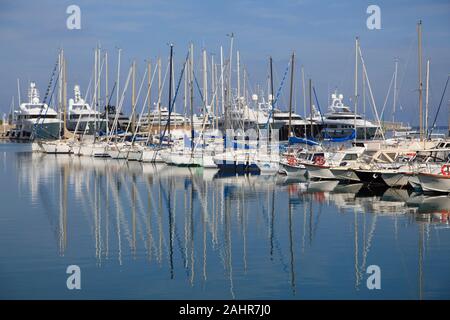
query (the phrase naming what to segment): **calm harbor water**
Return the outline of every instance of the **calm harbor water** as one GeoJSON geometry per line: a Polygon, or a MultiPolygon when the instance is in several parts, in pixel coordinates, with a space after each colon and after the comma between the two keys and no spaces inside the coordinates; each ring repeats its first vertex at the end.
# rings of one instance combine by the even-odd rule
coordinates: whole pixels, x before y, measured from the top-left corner
{"type": "Polygon", "coordinates": [[[358,184],[344,186],[329,182],[312,183],[279,176],[260,176],[218,177],[216,171],[59,155],[32,154],[29,144],[0,143],[0,299],[29,298],[34,299],[126,299],[130,298],[145,299],[450,299],[450,229],[449,225],[450,197],[446,195],[424,195],[396,189],[367,189],[358,184]],[[81,290],[68,290],[66,269],[70,264],[81,267],[81,290]],[[381,290],[369,290],[366,285],[368,265],[378,265],[381,270],[381,290]]]}

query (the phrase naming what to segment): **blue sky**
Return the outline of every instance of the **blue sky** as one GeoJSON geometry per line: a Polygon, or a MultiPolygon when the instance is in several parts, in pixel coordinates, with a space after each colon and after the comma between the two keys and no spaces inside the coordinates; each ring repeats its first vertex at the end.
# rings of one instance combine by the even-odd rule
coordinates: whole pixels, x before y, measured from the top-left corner
{"type": "MultiPolygon", "coordinates": [[[[218,58],[220,44],[228,53],[229,39],[225,34],[235,32],[235,48],[240,50],[242,63],[248,69],[250,84],[254,89],[257,83],[264,87],[269,56],[273,56],[275,68],[275,88],[279,84],[291,52],[296,51],[297,66],[304,65],[306,76],[313,79],[322,109],[326,109],[328,92],[338,87],[347,98],[353,94],[354,38],[359,36],[377,106],[381,111],[394,69],[394,58],[399,57],[400,111],[397,118],[414,124],[418,122],[417,63],[417,44],[416,23],[421,18],[423,22],[423,60],[431,59],[430,100],[430,113],[434,116],[447,76],[450,72],[450,4],[449,0],[437,1],[414,0],[410,1],[330,1],[299,0],[269,1],[246,0],[208,1],[155,0],[139,1],[48,1],[2,1],[0,3],[0,38],[3,44],[0,53],[0,112],[7,112],[13,95],[17,95],[16,79],[21,78],[22,98],[26,97],[26,84],[33,79],[44,93],[59,47],[65,48],[68,67],[68,94],[72,93],[73,84],[79,83],[84,91],[89,81],[93,60],[93,49],[97,42],[110,53],[110,75],[113,79],[117,55],[116,47],[123,48],[122,72],[124,76],[131,60],[136,59],[139,67],[144,65],[144,60],[168,55],[168,42],[174,43],[178,71],[190,41],[194,42],[197,63],[200,67],[200,49],[204,48],[218,58]],[[66,7],[72,3],[81,7],[81,30],[67,30],[66,25],[66,7]],[[381,7],[381,30],[369,30],[366,26],[366,9],[371,3],[381,7]]],[[[296,105],[301,114],[303,109],[299,67],[296,71],[296,105]]],[[[439,124],[446,124],[448,119],[447,102],[450,96],[447,92],[439,124]]],[[[288,89],[286,84],[280,103],[281,108],[286,105],[288,89]]],[[[385,113],[390,118],[392,102],[390,98],[385,113]]],[[[368,116],[373,117],[368,109],[368,116]]]]}

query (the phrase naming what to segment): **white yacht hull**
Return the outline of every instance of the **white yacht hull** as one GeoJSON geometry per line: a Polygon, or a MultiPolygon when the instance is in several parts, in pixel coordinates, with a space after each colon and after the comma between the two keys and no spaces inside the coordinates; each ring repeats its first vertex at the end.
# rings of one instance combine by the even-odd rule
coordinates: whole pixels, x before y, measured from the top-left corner
{"type": "Polygon", "coordinates": [[[107,152],[107,148],[106,144],[102,143],[98,144],[94,144],[92,147],[92,156],[94,157],[101,158],[105,158],[110,157],[108,150],[107,152]]]}
{"type": "Polygon", "coordinates": [[[419,173],[418,176],[421,186],[424,191],[437,192],[450,193],[450,176],[446,176],[439,174],[419,173]]]}
{"type": "Polygon", "coordinates": [[[338,185],[339,181],[335,180],[336,181],[312,181],[308,182],[307,187],[307,191],[310,192],[331,192],[338,185]]]}
{"type": "Polygon", "coordinates": [[[145,148],[142,153],[141,161],[146,163],[149,162],[159,163],[163,162],[163,159],[161,157],[161,150],[157,150],[148,148],[145,148]]]}
{"type": "Polygon", "coordinates": [[[32,152],[45,152],[45,151],[43,147],[41,142],[33,142],[32,145],[32,152]]]}
{"type": "Polygon", "coordinates": [[[406,173],[402,172],[397,172],[393,171],[391,172],[384,172],[381,174],[382,178],[386,184],[390,187],[404,187],[408,184],[409,178],[410,175],[406,173]]]}
{"type": "Polygon", "coordinates": [[[306,172],[304,165],[300,165],[296,166],[294,165],[290,165],[286,163],[282,162],[280,162],[279,167],[279,173],[284,174],[288,176],[304,176],[306,172]]]}
{"type": "Polygon", "coordinates": [[[76,154],[82,156],[86,156],[91,157],[93,153],[93,146],[90,144],[81,144],[77,146],[76,145],[74,152],[76,154]]]}
{"type": "Polygon", "coordinates": [[[305,167],[308,175],[309,179],[326,179],[331,180],[335,179],[335,177],[331,171],[329,166],[325,166],[313,164],[304,164],[305,167]]]}
{"type": "Polygon", "coordinates": [[[139,149],[135,148],[136,149],[132,149],[129,151],[128,152],[127,156],[127,160],[132,161],[140,161],[142,157],[142,153],[143,151],[139,149]]]}
{"type": "Polygon", "coordinates": [[[421,184],[419,179],[417,175],[410,175],[408,178],[408,182],[411,186],[413,188],[417,190],[420,190],[421,188],[421,184]]]}
{"type": "Polygon", "coordinates": [[[72,153],[72,149],[70,145],[68,143],[60,141],[49,141],[47,142],[43,142],[42,144],[42,148],[43,148],[45,153],[50,154],[68,154],[72,153]]]}
{"type": "Polygon", "coordinates": [[[345,181],[356,182],[360,182],[359,178],[353,170],[349,170],[349,168],[343,167],[336,167],[334,168],[330,168],[330,170],[333,175],[335,179],[345,181]]]}

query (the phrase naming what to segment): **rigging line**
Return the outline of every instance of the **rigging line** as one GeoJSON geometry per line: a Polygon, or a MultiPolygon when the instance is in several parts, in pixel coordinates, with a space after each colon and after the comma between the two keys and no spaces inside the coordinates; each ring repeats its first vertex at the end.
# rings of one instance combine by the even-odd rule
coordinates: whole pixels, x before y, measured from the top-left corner
{"type": "Polygon", "coordinates": [[[386,105],[387,105],[387,103],[390,93],[392,85],[394,80],[395,74],[395,72],[394,72],[391,79],[387,94],[386,95],[383,106],[380,116],[380,119],[383,119],[383,117],[386,105]]]}
{"type": "MultiPolygon", "coordinates": [[[[287,104],[285,100],[285,92],[282,92],[283,88],[280,88],[280,96],[279,100],[281,100],[282,104],[286,106],[287,104]]],[[[277,79],[278,77],[277,71],[275,67],[274,69],[274,74],[275,74],[274,78],[277,79]]],[[[288,69],[289,68],[291,61],[291,59],[289,59],[288,65],[288,69]]],[[[286,75],[283,76],[283,79],[282,81],[283,83],[287,74],[286,72],[286,75]]]]}
{"type": "Polygon", "coordinates": [[[401,75],[400,84],[397,88],[397,92],[396,94],[398,102],[400,108],[402,108],[402,104],[400,98],[400,94],[399,94],[403,86],[406,75],[406,73],[411,57],[413,47],[415,40],[415,36],[410,37],[412,38],[410,43],[407,55],[407,58],[404,65],[404,69],[402,74],[401,75]]]}
{"type": "MultiPolygon", "coordinates": [[[[274,111],[275,107],[281,93],[281,90],[283,86],[289,69],[291,64],[291,60],[289,60],[288,64],[285,71],[281,82],[277,91],[276,97],[275,98],[272,103],[272,106],[269,112],[269,114],[266,125],[266,128],[268,128],[270,120],[274,111]]],[[[273,100],[273,97],[272,98],[273,100]]]]}
{"type": "MultiPolygon", "coordinates": [[[[44,116],[46,115],[50,106],[54,92],[58,83],[59,78],[62,68],[62,64],[59,69],[58,75],[57,77],[51,93],[49,102],[46,110],[44,116]]],[[[33,128],[31,136],[31,140],[34,140],[34,138],[36,131],[36,127],[39,123],[40,118],[41,120],[42,111],[42,107],[39,114],[39,115],[34,125],[33,124],[33,128]]],[[[47,90],[48,91],[51,86],[52,80],[54,77],[54,73],[56,68],[55,64],[55,68],[47,90]]],[[[48,133],[50,133],[50,136],[57,138],[46,129],[43,126],[42,130],[48,133]]],[[[44,105],[48,95],[47,91],[43,101],[43,105],[44,105]]],[[[45,120],[43,117],[42,124],[44,124],[45,120]]]]}
{"type": "MultiPolygon", "coordinates": [[[[170,200],[170,196],[172,195],[172,192],[170,192],[170,189],[167,193],[166,191],[161,181],[162,180],[159,180],[159,184],[162,194],[162,196],[166,204],[167,208],[168,214],[174,216],[172,217],[176,218],[175,213],[176,215],[175,209],[176,211],[176,198],[174,198],[175,203],[173,204],[173,208],[172,208],[170,200]]],[[[184,251],[177,227],[177,223],[172,227],[174,228],[173,233],[175,236],[183,262],[184,266],[187,260],[187,257],[184,251]]],[[[169,190],[172,182],[173,181],[168,181],[169,186],[169,190]]],[[[174,222],[176,222],[175,219],[174,222]]]]}
{"type": "MultiPolygon", "coordinates": [[[[157,106],[159,106],[161,102],[161,98],[162,94],[165,84],[169,68],[169,64],[168,62],[166,69],[163,80],[161,85],[161,89],[159,93],[158,94],[158,99],[156,105],[157,106]]],[[[153,129],[153,126],[156,121],[160,121],[155,118],[157,117],[153,117],[150,127],[150,130],[153,129]]],[[[146,141],[146,145],[148,145],[150,139],[150,135],[149,134],[146,141]]],[[[159,113],[158,118],[162,117],[161,116],[161,110],[159,110],[159,113]]],[[[161,129],[159,128],[158,128],[159,130],[161,129]]],[[[159,125],[160,127],[160,122],[159,125]]],[[[158,67],[158,64],[157,65],[158,67]]]]}
{"type": "MultiPolygon", "coordinates": [[[[203,138],[204,132],[206,128],[206,120],[208,118],[204,116],[202,126],[201,135],[200,137],[204,140],[203,138]]],[[[217,93],[219,89],[219,82],[218,82],[214,89],[212,99],[211,101],[214,101],[217,95],[217,93]]],[[[206,110],[205,102],[203,99],[197,79],[195,75],[195,73],[192,74],[194,74],[194,78],[202,100],[206,110]]],[[[197,143],[196,143],[194,147],[194,152],[198,145],[198,144],[201,140],[200,138],[197,143]]]]}
{"type": "Polygon", "coordinates": [[[346,66],[343,73],[342,71],[342,74],[345,74],[345,76],[340,78],[339,88],[343,88],[344,83],[344,79],[346,84],[347,83],[349,82],[348,80],[352,75],[350,71],[352,70],[351,66],[352,64],[352,60],[354,53],[354,49],[352,48],[347,56],[348,58],[347,62],[345,66],[346,66]],[[348,71],[349,72],[344,72],[346,71],[348,71]]]}
{"type": "Polygon", "coordinates": [[[112,140],[113,132],[117,130],[118,130],[120,112],[121,112],[124,100],[125,94],[128,88],[129,82],[131,75],[132,71],[132,67],[130,66],[128,75],[126,81],[125,86],[122,92],[118,107],[117,105],[114,119],[111,131],[109,137],[107,138],[107,142],[108,142],[112,140]]]}
{"type": "MultiPolygon", "coordinates": [[[[174,97],[173,96],[172,102],[170,106],[169,114],[169,116],[172,111],[174,103],[177,97],[181,82],[182,78],[184,74],[185,68],[187,64],[189,57],[189,50],[186,56],[183,66],[177,85],[174,97]]],[[[170,120],[170,116],[168,120],[169,121],[167,121],[163,131],[162,135],[160,135],[160,140],[159,147],[161,147],[163,139],[166,133],[167,129],[170,124],[169,122],[170,120]]]]}
{"type": "MultiPolygon", "coordinates": [[[[147,68],[145,68],[145,71],[143,76],[141,82],[136,99],[134,102],[134,106],[132,106],[132,110],[133,110],[131,114],[131,118],[133,118],[135,117],[136,107],[140,98],[141,90],[146,79],[147,73],[147,68]]],[[[123,137],[122,142],[124,142],[132,121],[128,121],[127,128],[126,127],[125,133],[123,137]]],[[[137,131],[135,127],[133,134],[134,137],[137,131]]],[[[148,96],[148,91],[147,93],[147,98],[148,96]]]]}
{"type": "Polygon", "coordinates": [[[315,86],[312,87],[314,96],[319,110],[322,124],[324,124],[322,113],[318,99],[315,88],[315,86]]]}
{"type": "MultiPolygon", "coordinates": [[[[273,234],[273,243],[275,251],[278,253],[280,263],[281,263],[283,271],[288,274],[288,265],[284,260],[284,258],[280,243],[276,234],[273,234]]],[[[268,207],[265,206],[263,201],[260,199],[260,195],[258,192],[256,196],[258,205],[259,207],[260,205],[262,210],[258,210],[261,214],[263,216],[262,219],[265,223],[266,227],[269,228],[269,224],[270,222],[268,216],[268,207]]]]}
{"type": "Polygon", "coordinates": [[[448,74],[445,86],[443,92],[441,96],[440,102],[437,110],[435,116],[433,123],[428,136],[428,139],[430,139],[432,133],[435,128],[436,123],[439,112],[440,111],[443,100],[448,84],[450,78],[450,74],[449,76],[448,74]]]}
{"type": "MultiPolygon", "coordinates": [[[[147,93],[143,103],[141,111],[139,115],[139,118],[138,123],[133,136],[132,140],[134,143],[135,138],[137,133],[140,128],[143,115],[148,99],[148,98],[150,94],[150,90],[147,90],[147,93]]],[[[157,65],[154,69],[153,74],[151,78],[149,86],[151,87],[152,86],[155,75],[158,68],[157,65]]],[[[139,93],[138,96],[139,98],[139,93]]]]}
{"type": "MultiPolygon", "coordinates": [[[[99,84],[100,78],[99,76],[95,84],[94,89],[93,87],[94,92],[93,96],[90,102],[90,106],[92,107],[94,97],[98,96],[97,95],[97,89],[99,84]]],[[[102,72],[105,61],[105,58],[103,58],[99,73],[101,74],[102,72]]],[[[90,126],[86,125],[82,135],[83,138],[85,134],[86,134],[87,130],[89,127],[90,126]]],[[[82,114],[80,114],[77,123],[75,130],[75,134],[77,130],[79,122],[81,118],[82,114]]],[[[95,114],[94,119],[95,119],[94,122],[97,122],[97,117],[95,114]]],[[[97,133],[98,132],[93,133],[96,135],[97,133]]],[[[92,77],[91,75],[91,79],[92,81],[92,77]]],[[[97,104],[98,106],[98,101],[97,104]]],[[[86,94],[87,96],[87,93],[86,94]]],[[[95,106],[94,107],[95,109],[95,106]]]]}

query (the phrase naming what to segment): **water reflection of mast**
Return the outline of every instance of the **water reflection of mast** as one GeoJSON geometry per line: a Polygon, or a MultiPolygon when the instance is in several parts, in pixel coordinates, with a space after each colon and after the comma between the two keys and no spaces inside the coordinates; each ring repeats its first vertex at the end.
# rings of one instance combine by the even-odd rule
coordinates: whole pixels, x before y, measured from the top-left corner
{"type": "Polygon", "coordinates": [[[158,189],[158,222],[159,242],[159,248],[158,261],[161,265],[162,259],[162,249],[163,239],[162,220],[162,197],[161,192],[162,192],[161,188],[162,188],[161,182],[160,181],[160,186],[158,189]]]}
{"type": "MultiPolygon", "coordinates": [[[[364,235],[364,246],[362,262],[360,270],[360,279],[361,281],[363,277],[363,273],[366,268],[367,257],[371,246],[371,242],[375,231],[377,219],[377,214],[373,215],[372,216],[372,220],[371,227],[368,234],[367,238],[366,240],[365,233],[364,231],[364,235]]],[[[365,219],[364,221],[364,229],[365,231],[365,219]]],[[[365,212],[363,216],[364,218],[365,216],[365,212]]]]}
{"type": "Polygon", "coordinates": [[[231,236],[231,228],[230,205],[230,197],[227,197],[225,201],[225,212],[224,216],[225,220],[224,222],[225,232],[226,241],[227,255],[226,254],[229,275],[230,285],[230,292],[232,296],[233,300],[235,298],[233,280],[232,257],[232,250],[231,245],[232,247],[231,236]]]}
{"type": "Polygon", "coordinates": [[[119,252],[118,254],[119,264],[122,265],[122,256],[121,233],[121,225],[123,226],[125,234],[131,249],[132,245],[132,241],[130,236],[130,232],[128,226],[124,217],[123,210],[120,201],[118,190],[120,189],[121,181],[120,177],[118,177],[114,186],[110,181],[110,187],[113,196],[116,209],[116,224],[118,240],[118,248],[119,252]]]}
{"type": "MultiPolygon", "coordinates": [[[[188,208],[187,203],[187,191],[185,186],[185,189],[183,193],[183,202],[185,210],[186,210],[184,216],[184,233],[185,237],[184,242],[185,243],[184,248],[185,255],[187,258],[188,254],[188,244],[189,232],[190,224],[189,226],[190,220],[189,215],[187,211],[188,208]]],[[[185,259],[185,261],[184,266],[187,271],[188,269],[188,259],[185,259]]]]}
{"type": "Polygon", "coordinates": [[[288,209],[289,229],[289,238],[290,248],[290,252],[291,280],[291,284],[294,296],[296,294],[295,273],[295,265],[294,254],[293,239],[292,218],[292,205],[290,201],[289,201],[288,205],[288,209]]]}
{"type": "Polygon", "coordinates": [[[368,234],[366,237],[366,228],[365,211],[363,214],[363,233],[362,240],[363,244],[362,249],[362,260],[360,265],[359,260],[359,234],[358,213],[356,207],[354,210],[354,232],[355,258],[354,262],[355,272],[355,289],[358,290],[360,285],[363,278],[363,274],[366,268],[367,259],[373,237],[375,232],[377,219],[377,214],[373,214],[370,229],[368,234]]]}
{"type": "Polygon", "coordinates": [[[271,204],[272,204],[271,208],[270,223],[270,259],[273,260],[273,250],[274,246],[273,242],[274,234],[274,215],[275,199],[274,190],[272,190],[272,199],[271,204]]]}
{"type": "Polygon", "coordinates": [[[358,211],[354,210],[354,237],[355,253],[354,257],[355,277],[355,289],[359,289],[359,261],[358,254],[359,250],[358,245],[358,227],[357,212],[358,211]]]}
{"type": "Polygon", "coordinates": [[[246,274],[247,270],[247,231],[246,233],[247,225],[247,208],[246,206],[242,207],[244,208],[242,223],[243,233],[243,251],[244,267],[244,271],[246,274]]]}
{"type": "MultiPolygon", "coordinates": [[[[203,236],[203,278],[206,283],[207,278],[206,267],[206,256],[207,258],[206,252],[207,254],[206,245],[206,225],[208,222],[208,214],[206,210],[205,211],[203,206],[202,214],[202,218],[203,236]]],[[[208,197],[207,192],[208,188],[206,188],[205,191],[206,194],[205,199],[207,200],[208,197]]],[[[208,203],[206,201],[206,208],[208,207],[208,203]]],[[[199,193],[199,197],[202,198],[200,195],[199,193]]]]}
{"type": "Polygon", "coordinates": [[[107,260],[109,256],[109,216],[110,208],[108,187],[109,183],[109,172],[106,172],[105,176],[106,182],[105,181],[106,186],[105,199],[105,211],[106,209],[105,216],[105,221],[106,229],[105,233],[106,237],[106,250],[105,254],[107,260]]]}
{"type": "Polygon", "coordinates": [[[60,208],[59,231],[59,245],[60,255],[63,256],[66,248],[67,240],[67,233],[66,235],[67,227],[67,181],[66,166],[63,166],[61,171],[60,180],[60,208]]]}
{"type": "Polygon", "coordinates": [[[309,224],[308,222],[309,230],[309,244],[311,247],[312,243],[312,237],[313,239],[312,232],[312,227],[313,209],[313,203],[312,198],[313,194],[310,194],[309,197],[309,224]]]}
{"type": "Polygon", "coordinates": [[[147,233],[147,237],[148,245],[147,243],[148,251],[148,256],[150,262],[152,258],[152,249],[154,245],[152,226],[152,207],[154,207],[154,201],[152,201],[152,195],[151,191],[150,176],[149,179],[146,179],[147,193],[147,222],[148,226],[147,233]]]}
{"type": "MultiPolygon", "coordinates": [[[[124,179],[125,191],[126,195],[127,195],[132,207],[132,219],[133,237],[132,250],[134,255],[136,252],[136,248],[137,232],[139,232],[140,237],[143,242],[146,249],[150,251],[147,245],[147,242],[144,238],[144,231],[142,225],[144,224],[148,234],[151,227],[145,212],[144,211],[144,207],[143,202],[138,191],[136,175],[133,172],[131,181],[132,183],[132,189],[130,194],[129,189],[125,180],[124,179]],[[137,215],[138,208],[140,212],[140,215],[137,215]]],[[[148,197],[152,194],[148,193],[148,197]]]]}
{"type": "Polygon", "coordinates": [[[424,236],[424,224],[420,222],[419,229],[419,239],[418,250],[419,248],[418,257],[418,282],[419,296],[419,300],[423,300],[423,256],[424,236]]]}
{"type": "Polygon", "coordinates": [[[136,177],[133,173],[132,178],[131,199],[131,209],[132,219],[132,253],[134,258],[135,258],[136,250],[136,192],[137,194],[136,187],[136,177]]]}
{"type": "Polygon", "coordinates": [[[173,255],[173,220],[171,202],[171,196],[173,193],[171,180],[169,180],[169,184],[168,205],[168,214],[169,222],[168,220],[169,226],[169,253],[170,273],[170,278],[173,279],[174,277],[173,255]]]}
{"type": "Polygon", "coordinates": [[[306,231],[307,213],[307,202],[305,202],[305,198],[306,198],[304,194],[302,195],[303,199],[303,226],[302,243],[302,253],[304,253],[305,247],[306,231]]]}
{"type": "Polygon", "coordinates": [[[101,224],[100,211],[99,207],[101,206],[100,199],[100,194],[98,184],[100,179],[100,175],[99,175],[97,170],[95,168],[94,171],[94,218],[95,238],[95,242],[96,258],[98,259],[98,263],[101,264],[101,249],[102,251],[101,242],[101,224]]]}
{"type": "Polygon", "coordinates": [[[193,181],[191,175],[191,182],[189,208],[189,217],[190,243],[190,247],[191,269],[191,277],[190,281],[192,286],[194,282],[195,275],[194,254],[194,195],[193,191],[194,193],[193,187],[194,189],[193,181]]]}

